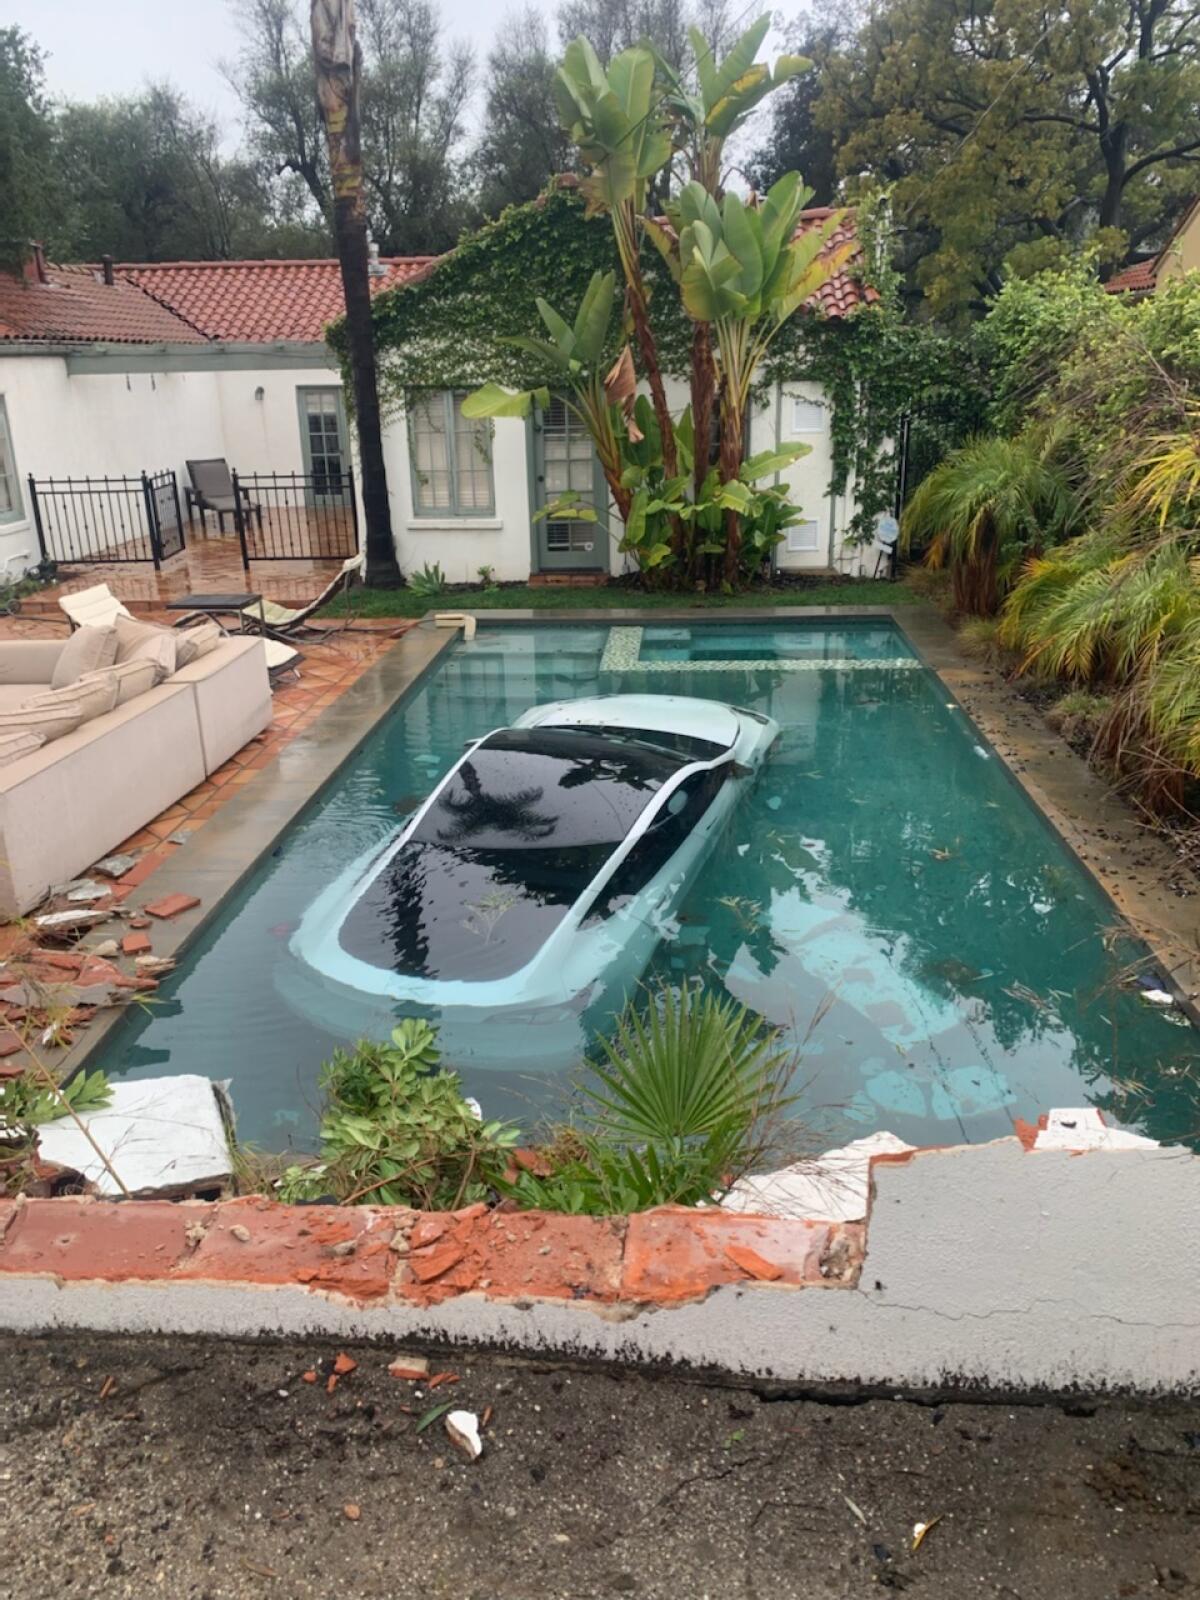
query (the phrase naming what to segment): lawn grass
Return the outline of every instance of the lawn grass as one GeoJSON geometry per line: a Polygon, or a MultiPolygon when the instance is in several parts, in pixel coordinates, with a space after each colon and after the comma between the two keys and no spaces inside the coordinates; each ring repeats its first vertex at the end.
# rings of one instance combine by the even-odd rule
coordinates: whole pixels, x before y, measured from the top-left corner
{"type": "Polygon", "coordinates": [[[331,616],[416,617],[433,610],[464,609],[474,611],[522,609],[544,610],[657,609],[716,610],[733,607],[793,607],[885,605],[899,607],[921,603],[921,597],[901,581],[860,579],[815,581],[810,584],[756,588],[733,594],[650,592],[620,584],[592,587],[512,585],[485,590],[478,586],[449,587],[434,600],[405,588],[392,590],[357,588],[331,602],[324,613],[331,616]]]}

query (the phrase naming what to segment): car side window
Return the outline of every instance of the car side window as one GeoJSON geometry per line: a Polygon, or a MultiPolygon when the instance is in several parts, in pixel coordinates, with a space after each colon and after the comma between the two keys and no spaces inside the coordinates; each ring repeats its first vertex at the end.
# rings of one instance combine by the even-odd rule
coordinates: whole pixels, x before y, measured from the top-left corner
{"type": "Polygon", "coordinates": [[[599,896],[584,922],[584,926],[611,914],[644,888],[665,865],[701,819],[732,772],[732,764],[727,762],[716,768],[695,774],[684,781],[622,862],[599,896]]]}

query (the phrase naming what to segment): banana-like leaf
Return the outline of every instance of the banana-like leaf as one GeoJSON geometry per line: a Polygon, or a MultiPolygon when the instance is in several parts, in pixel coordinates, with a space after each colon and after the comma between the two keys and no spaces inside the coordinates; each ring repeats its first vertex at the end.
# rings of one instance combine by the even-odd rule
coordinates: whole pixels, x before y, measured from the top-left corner
{"type": "Polygon", "coordinates": [[[515,336],[500,336],[497,342],[517,348],[534,355],[563,370],[567,370],[570,364],[569,357],[556,345],[547,341],[531,337],[515,336]]]}
{"type": "Polygon", "coordinates": [[[548,302],[538,295],[535,301],[539,314],[558,348],[564,356],[570,356],[575,353],[576,337],[570,326],[548,302]]]}
{"type": "Polygon", "coordinates": [[[854,253],[856,246],[851,242],[814,259],[792,284],[787,292],[775,302],[773,310],[777,322],[782,323],[818,292],[822,285],[837,274],[854,253]]]}
{"type": "Polygon", "coordinates": [[[739,476],[743,483],[750,484],[785,469],[795,461],[810,453],[812,447],[805,443],[797,442],[790,444],[782,444],[777,448],[769,449],[743,461],[739,476]]]}
{"type": "Polygon", "coordinates": [[[574,355],[583,362],[594,363],[601,357],[608,332],[615,291],[615,272],[602,273],[595,271],[582,300],[576,317],[572,339],[574,355]]]}
{"type": "Polygon", "coordinates": [[[729,192],[725,196],[722,226],[724,244],[740,266],[735,287],[750,301],[757,297],[762,287],[764,275],[762,228],[756,213],[747,209],[735,193],[729,192]]]}
{"type": "Polygon", "coordinates": [[[679,258],[679,244],[678,235],[665,228],[654,219],[645,216],[642,220],[643,229],[663,259],[676,283],[680,281],[682,271],[679,258]]]}
{"type": "Polygon", "coordinates": [[[721,485],[715,498],[717,503],[727,509],[732,509],[740,513],[747,513],[754,505],[754,497],[750,489],[742,481],[732,480],[721,485]]]}
{"type": "Polygon", "coordinates": [[[463,416],[471,419],[493,417],[527,417],[535,404],[543,407],[549,405],[549,391],[545,388],[529,391],[513,391],[504,389],[495,383],[489,383],[464,398],[461,408],[463,416]]]}

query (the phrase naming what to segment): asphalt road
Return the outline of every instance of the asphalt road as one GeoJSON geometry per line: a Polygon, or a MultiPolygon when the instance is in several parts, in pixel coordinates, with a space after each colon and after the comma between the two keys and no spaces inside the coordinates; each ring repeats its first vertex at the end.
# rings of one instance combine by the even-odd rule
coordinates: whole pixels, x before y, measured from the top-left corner
{"type": "Polygon", "coordinates": [[[1120,1597],[1200,1596],[1200,1403],[920,1404],[891,1400],[825,1404],[641,1373],[584,1372],[461,1355],[432,1364],[460,1375],[434,1392],[386,1374],[392,1350],[348,1348],[358,1365],[327,1392],[336,1347],[54,1337],[0,1340],[0,1595],[18,1600],[169,1596],[173,1600],[357,1600],[368,1597],[474,1600],[587,1600],[626,1595],[657,1600],[823,1600],[905,1590],[917,1600],[1116,1600],[1120,1597]],[[458,1454],[439,1417],[418,1429],[430,1406],[447,1401],[490,1417],[478,1462],[458,1454]],[[932,1525],[915,1551],[912,1529],[932,1525]]]}

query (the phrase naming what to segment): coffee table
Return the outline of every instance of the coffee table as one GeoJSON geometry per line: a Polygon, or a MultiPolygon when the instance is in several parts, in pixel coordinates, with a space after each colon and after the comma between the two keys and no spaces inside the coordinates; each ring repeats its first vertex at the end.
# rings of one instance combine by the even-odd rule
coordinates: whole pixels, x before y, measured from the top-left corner
{"type": "MultiPolygon", "coordinates": [[[[222,614],[236,614],[239,619],[239,631],[245,632],[245,611],[256,604],[265,628],[265,616],[262,593],[248,593],[229,592],[225,593],[204,593],[188,594],[165,604],[168,611],[180,610],[207,614],[218,620],[222,614]]],[[[229,631],[219,623],[225,632],[229,631]]]]}

